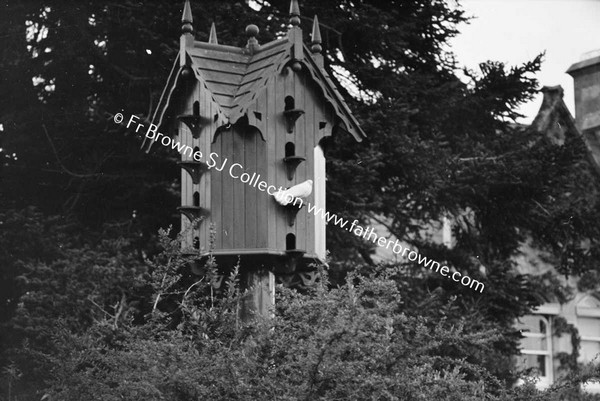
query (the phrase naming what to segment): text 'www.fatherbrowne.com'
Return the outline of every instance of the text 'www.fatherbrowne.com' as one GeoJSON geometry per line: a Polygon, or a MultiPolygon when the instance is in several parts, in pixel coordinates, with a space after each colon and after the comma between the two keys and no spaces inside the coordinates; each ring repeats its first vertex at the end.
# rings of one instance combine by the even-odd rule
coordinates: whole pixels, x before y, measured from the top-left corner
{"type": "MultiPolygon", "coordinates": [[[[246,184],[277,198],[288,197],[286,203],[300,208],[304,206],[304,198],[290,196],[285,188],[272,186],[260,178],[260,174],[255,173],[251,174],[247,173],[242,165],[238,163],[229,163],[227,158],[223,159],[215,152],[210,153],[205,157],[201,150],[192,148],[158,132],[158,127],[153,124],[149,124],[148,128],[144,131],[145,125],[139,122],[139,117],[131,115],[126,125],[127,128],[134,127],[136,133],[144,132],[144,137],[155,142],[160,142],[163,146],[168,147],[198,162],[204,162],[210,168],[220,172],[227,171],[232,178],[237,179],[246,184]]],[[[482,293],[485,287],[483,283],[422,255],[417,250],[412,250],[395,240],[390,239],[377,235],[372,227],[363,228],[356,219],[348,225],[349,221],[330,213],[307,202],[308,213],[310,213],[351,232],[355,235],[387,249],[400,256],[436,272],[453,281],[482,293]]],[[[123,114],[117,113],[113,119],[115,123],[120,124],[125,120],[123,114]]]]}

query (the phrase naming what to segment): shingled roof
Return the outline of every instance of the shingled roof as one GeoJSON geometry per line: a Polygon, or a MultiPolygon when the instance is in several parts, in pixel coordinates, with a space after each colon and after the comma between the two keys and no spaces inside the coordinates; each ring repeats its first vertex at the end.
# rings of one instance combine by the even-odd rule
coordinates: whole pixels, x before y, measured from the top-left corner
{"type": "MultiPolygon", "coordinates": [[[[254,37],[259,29],[251,24],[246,31],[249,37],[248,46],[241,48],[218,44],[213,24],[208,42],[185,40],[186,30],[182,36],[181,49],[176,59],[152,119],[152,123],[160,127],[168,118],[177,90],[182,86],[183,76],[191,70],[195,78],[211,95],[212,99],[218,107],[218,120],[222,125],[233,124],[246,114],[254,101],[266,87],[267,83],[288,66],[298,63],[307,71],[315,84],[320,88],[325,99],[333,108],[337,117],[339,127],[350,134],[359,142],[366,136],[343,99],[336,87],[322,66],[322,56],[314,53],[320,52],[320,33],[316,16],[313,31],[313,40],[311,50],[302,43],[302,33],[298,26],[300,21],[297,1],[293,0],[291,8],[292,24],[287,36],[260,46],[254,37]]],[[[191,10],[187,0],[183,18],[184,28],[192,23],[191,10]]],[[[186,34],[191,36],[191,30],[186,34]]]]}

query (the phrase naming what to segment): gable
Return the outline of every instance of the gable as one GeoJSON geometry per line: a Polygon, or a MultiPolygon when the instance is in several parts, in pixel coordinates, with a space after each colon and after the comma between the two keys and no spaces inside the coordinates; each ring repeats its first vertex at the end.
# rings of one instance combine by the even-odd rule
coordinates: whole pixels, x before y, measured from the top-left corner
{"type": "Polygon", "coordinates": [[[541,107],[539,111],[531,125],[533,129],[548,136],[555,144],[562,145],[568,136],[575,137],[580,137],[584,142],[587,149],[588,160],[591,164],[595,172],[600,176],[600,130],[586,130],[582,133],[576,126],[575,121],[563,100],[563,90],[561,86],[550,87],[546,86],[541,89],[544,95],[541,107]]]}
{"type": "Polygon", "coordinates": [[[281,71],[285,63],[290,60],[289,50],[291,45],[285,38],[271,43],[252,55],[231,47],[214,45],[197,42],[190,52],[191,60],[191,67],[196,77],[212,95],[214,102],[218,104],[229,123],[234,123],[245,114],[250,104],[266,86],[267,82],[277,73],[281,71]]]}
{"type": "Polygon", "coordinates": [[[246,116],[252,121],[251,111],[255,102],[272,80],[293,62],[300,62],[310,79],[320,90],[320,94],[333,109],[338,127],[349,133],[359,142],[366,136],[327,73],[317,64],[306,46],[301,45],[300,52],[304,58],[297,60],[298,55],[293,43],[286,37],[252,49],[235,47],[194,41],[192,47],[187,47],[178,55],[152,120],[153,124],[159,127],[163,126],[172,114],[181,90],[185,85],[182,73],[189,69],[198,83],[209,95],[217,110],[213,119],[220,125],[235,124],[239,119],[246,116]],[[186,57],[185,62],[181,62],[181,57],[186,57]]]}
{"type": "Polygon", "coordinates": [[[559,86],[550,87],[544,86],[541,91],[544,95],[540,109],[531,125],[537,131],[546,135],[555,143],[559,145],[563,145],[567,136],[572,135],[574,136],[578,134],[574,119],[571,115],[566,106],[563,99],[563,89],[559,86]]]}

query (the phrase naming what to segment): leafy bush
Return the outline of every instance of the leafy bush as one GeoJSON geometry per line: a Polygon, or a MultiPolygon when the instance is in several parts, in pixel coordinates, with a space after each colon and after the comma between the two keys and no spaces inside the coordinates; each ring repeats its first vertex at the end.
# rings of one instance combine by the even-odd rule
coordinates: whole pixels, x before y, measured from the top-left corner
{"type": "Polygon", "coordinates": [[[408,313],[404,294],[409,294],[393,268],[375,269],[369,274],[350,274],[342,286],[331,287],[324,270],[318,285],[304,294],[279,286],[272,318],[256,317],[247,323],[239,319],[241,306],[246,295],[238,286],[245,266],[234,266],[218,296],[212,285],[218,270],[213,258],[208,260],[203,278],[191,275],[186,270],[191,258],[181,253],[179,239],[170,240],[168,230],[160,233],[163,252],[143,266],[135,263],[125,243],[121,243],[118,251],[101,243],[82,252],[68,251],[48,269],[45,263],[31,264],[29,282],[46,281],[50,284],[31,286],[12,320],[13,326],[35,328],[23,331],[26,341],[12,351],[3,373],[5,387],[21,399],[39,400],[43,396],[55,400],[265,400],[589,400],[595,399],[580,392],[578,384],[599,377],[596,368],[590,367],[558,384],[552,391],[540,392],[531,384],[511,389],[490,369],[484,355],[493,354],[502,333],[496,329],[478,328],[450,311],[454,307],[439,305],[441,313],[408,313]],[[93,303],[79,302],[87,291],[93,303]],[[115,259],[104,255],[121,255],[115,259]]]}

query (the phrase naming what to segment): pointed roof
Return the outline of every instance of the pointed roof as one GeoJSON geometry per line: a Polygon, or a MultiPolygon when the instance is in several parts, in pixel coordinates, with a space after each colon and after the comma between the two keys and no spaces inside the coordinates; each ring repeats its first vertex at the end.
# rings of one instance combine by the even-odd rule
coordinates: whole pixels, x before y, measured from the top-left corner
{"type": "MultiPolygon", "coordinates": [[[[211,93],[213,101],[219,106],[219,115],[224,118],[224,123],[234,123],[245,114],[251,104],[274,76],[280,73],[292,58],[291,42],[284,38],[259,47],[258,51],[252,55],[244,49],[195,41],[194,48],[187,51],[188,64],[197,80],[211,93]]],[[[311,52],[305,45],[303,63],[313,80],[320,88],[325,98],[333,107],[342,124],[341,128],[353,135],[357,141],[361,141],[366,135],[343,100],[337,88],[325,71],[318,66],[311,56],[311,52]]],[[[170,105],[173,94],[181,81],[181,71],[187,67],[176,68],[179,64],[179,57],[175,62],[164,91],[153,118],[153,123],[160,126],[170,105]]]]}
{"type": "Polygon", "coordinates": [[[225,46],[207,46],[203,43],[196,43],[194,48],[188,53],[191,59],[191,67],[197,79],[211,92],[213,100],[220,106],[221,110],[232,124],[243,115],[249,102],[255,99],[259,91],[273,75],[281,71],[284,63],[289,60],[288,45],[285,40],[273,42],[253,55],[246,52],[225,46]]]}
{"type": "MultiPolygon", "coordinates": [[[[195,78],[210,94],[218,109],[218,121],[222,124],[233,124],[247,113],[249,108],[270,82],[289,65],[301,63],[314,83],[320,88],[325,99],[333,108],[337,117],[339,127],[350,134],[359,142],[366,136],[340,94],[337,88],[324,69],[316,62],[310,49],[301,42],[301,33],[298,26],[294,26],[286,37],[261,45],[257,43],[241,48],[217,44],[216,33],[212,28],[209,43],[194,40],[192,45],[183,46],[174,64],[152,119],[152,123],[160,127],[167,118],[177,89],[182,86],[182,73],[191,73],[195,78]]],[[[293,16],[299,15],[298,1],[292,0],[290,12],[293,16]]],[[[184,11],[184,19],[188,18],[187,14],[188,2],[184,11]]],[[[249,35],[253,39],[254,30],[251,29],[249,35]]]]}
{"type": "Polygon", "coordinates": [[[577,132],[575,122],[563,99],[564,93],[563,88],[560,86],[545,86],[540,90],[543,94],[542,104],[538,113],[532,123],[532,127],[539,132],[543,132],[550,136],[553,141],[562,144],[566,135],[575,135],[577,132]]]}
{"type": "Polygon", "coordinates": [[[597,133],[590,131],[581,132],[576,126],[575,121],[563,100],[564,90],[559,84],[558,86],[544,86],[541,90],[544,96],[540,110],[531,125],[532,128],[539,132],[544,133],[550,137],[550,139],[558,143],[562,143],[567,136],[578,136],[582,138],[588,150],[588,158],[597,173],[600,175],[600,138],[597,133]]]}

